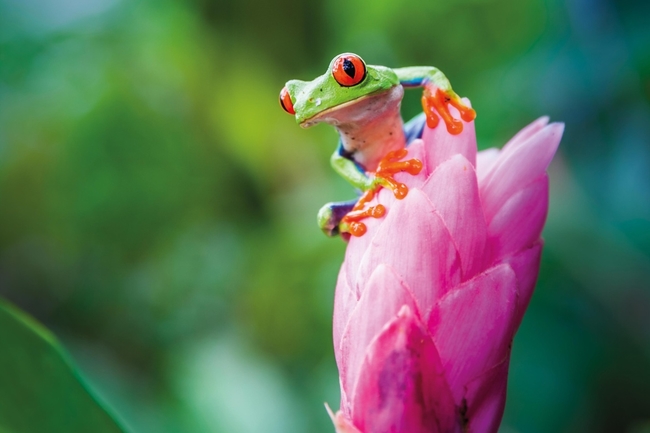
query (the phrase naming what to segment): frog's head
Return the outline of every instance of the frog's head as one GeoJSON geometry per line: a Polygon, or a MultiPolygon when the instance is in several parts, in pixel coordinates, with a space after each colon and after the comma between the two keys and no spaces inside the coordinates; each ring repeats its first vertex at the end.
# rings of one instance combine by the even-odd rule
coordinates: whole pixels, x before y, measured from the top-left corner
{"type": "Polygon", "coordinates": [[[367,65],[359,56],[351,53],[344,53],[334,58],[324,74],[309,82],[296,80],[288,81],[280,94],[280,104],[289,114],[294,114],[298,123],[305,128],[321,121],[332,123],[333,112],[360,103],[368,96],[392,89],[400,83],[397,76],[391,69],[380,66],[367,65]]]}

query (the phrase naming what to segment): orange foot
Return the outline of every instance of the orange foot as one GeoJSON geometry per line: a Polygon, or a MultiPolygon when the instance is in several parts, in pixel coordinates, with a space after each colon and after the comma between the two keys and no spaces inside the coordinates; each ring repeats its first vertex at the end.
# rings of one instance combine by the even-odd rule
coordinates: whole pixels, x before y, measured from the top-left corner
{"type": "Polygon", "coordinates": [[[463,129],[463,125],[461,121],[455,118],[450,114],[448,105],[455,107],[460,113],[462,119],[466,122],[470,122],[476,118],[476,112],[472,108],[465,105],[457,94],[453,90],[445,91],[432,84],[425,85],[422,100],[422,104],[426,117],[427,125],[431,128],[435,128],[439,122],[438,114],[443,120],[449,133],[455,135],[460,134],[463,129]]]}
{"type": "Polygon", "coordinates": [[[383,217],[386,211],[385,207],[380,204],[368,208],[364,210],[365,205],[374,198],[376,192],[383,187],[390,188],[397,199],[403,199],[408,193],[408,187],[404,184],[396,181],[393,176],[399,172],[406,172],[412,175],[416,175],[422,170],[422,162],[417,159],[411,159],[404,161],[398,161],[407,155],[408,150],[404,148],[399,150],[390,152],[380,161],[377,170],[374,174],[376,181],[376,186],[364,192],[354,207],[341,221],[341,231],[347,231],[354,236],[361,236],[366,233],[367,227],[361,220],[368,217],[379,218],[383,217]]]}

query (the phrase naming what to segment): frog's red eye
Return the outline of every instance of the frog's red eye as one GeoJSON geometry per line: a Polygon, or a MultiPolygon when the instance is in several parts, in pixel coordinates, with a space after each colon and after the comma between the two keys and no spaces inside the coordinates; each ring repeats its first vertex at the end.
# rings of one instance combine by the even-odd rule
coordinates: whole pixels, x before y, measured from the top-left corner
{"type": "Polygon", "coordinates": [[[363,60],[359,56],[349,53],[347,54],[342,54],[335,59],[332,70],[332,74],[334,78],[341,86],[348,87],[356,85],[362,82],[366,75],[366,66],[363,60]]]}
{"type": "Polygon", "coordinates": [[[286,87],[286,86],[281,90],[280,95],[280,104],[285,111],[290,114],[294,115],[295,111],[288,91],[286,87]]]}

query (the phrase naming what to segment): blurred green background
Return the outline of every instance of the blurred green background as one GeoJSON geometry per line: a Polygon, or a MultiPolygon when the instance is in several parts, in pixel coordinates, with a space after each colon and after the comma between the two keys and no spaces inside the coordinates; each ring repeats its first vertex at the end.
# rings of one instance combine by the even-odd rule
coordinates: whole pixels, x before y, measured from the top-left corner
{"type": "MultiPolygon", "coordinates": [[[[369,63],[390,66],[435,65],[445,72],[461,95],[470,97],[478,113],[477,128],[480,148],[500,146],[522,126],[544,113],[568,125],[551,171],[552,196],[540,282],[514,346],[503,432],[650,432],[650,25],[650,2],[639,0],[459,0],[455,1],[233,0],[0,0],[0,295],[32,314],[61,338],[92,385],[134,432],[204,432],[251,433],[334,432],[322,403],[338,407],[338,381],[331,343],[332,296],[345,243],[322,236],[314,221],[322,203],[353,197],[353,190],[329,168],[328,159],[336,144],[336,133],[326,125],[303,131],[278,107],[278,91],[289,78],[310,79],[323,72],[334,55],[348,50],[358,53],[369,63]]],[[[406,119],[419,112],[419,91],[408,93],[403,110],[406,119]]]]}

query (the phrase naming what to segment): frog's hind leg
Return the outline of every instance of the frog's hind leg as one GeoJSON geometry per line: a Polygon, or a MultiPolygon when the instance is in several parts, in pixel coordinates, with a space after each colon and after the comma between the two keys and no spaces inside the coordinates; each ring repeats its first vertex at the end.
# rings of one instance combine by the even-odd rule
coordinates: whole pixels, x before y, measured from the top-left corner
{"type": "Polygon", "coordinates": [[[328,236],[335,236],[341,233],[339,227],[341,221],[354,207],[357,203],[357,199],[343,202],[334,202],[328,203],[321,208],[317,215],[318,224],[322,231],[328,236]]]}

